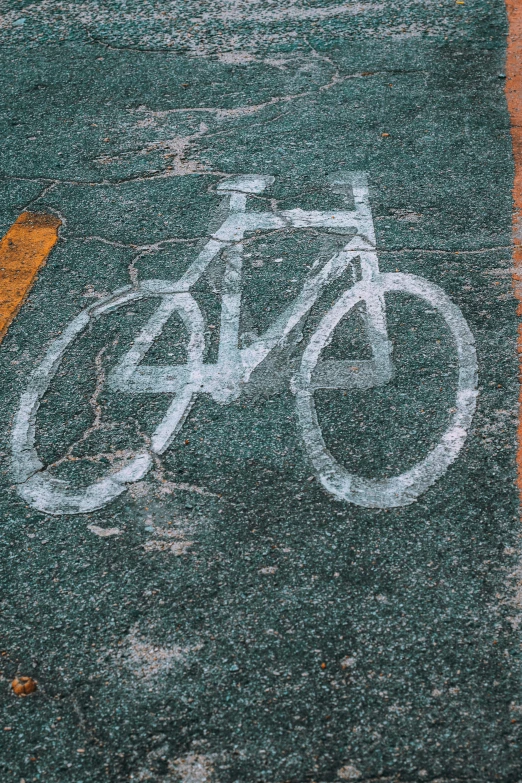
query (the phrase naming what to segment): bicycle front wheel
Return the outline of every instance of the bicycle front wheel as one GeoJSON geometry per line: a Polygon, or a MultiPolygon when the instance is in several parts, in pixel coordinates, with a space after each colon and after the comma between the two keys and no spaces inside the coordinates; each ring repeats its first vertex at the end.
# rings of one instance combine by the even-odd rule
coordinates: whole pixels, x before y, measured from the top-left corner
{"type": "MultiPolygon", "coordinates": [[[[461,311],[438,286],[422,278],[413,275],[390,273],[379,275],[372,283],[360,282],[344,293],[322,319],[304,352],[299,372],[293,383],[301,432],[306,450],[322,486],[336,499],[369,508],[388,508],[404,506],[412,503],[442,476],[457,457],[464,443],[475,411],[477,392],[477,359],[473,336],[461,311]],[[459,366],[455,406],[448,426],[438,443],[424,459],[405,472],[390,478],[380,479],[366,478],[350,472],[333,457],[326,446],[318,419],[314,397],[313,375],[320,360],[321,353],[329,343],[338,324],[355,306],[378,293],[383,296],[392,292],[409,294],[424,300],[442,316],[454,341],[459,366]]],[[[366,375],[371,376],[370,362],[366,362],[366,375]]],[[[370,379],[362,388],[372,385],[370,379]]]]}

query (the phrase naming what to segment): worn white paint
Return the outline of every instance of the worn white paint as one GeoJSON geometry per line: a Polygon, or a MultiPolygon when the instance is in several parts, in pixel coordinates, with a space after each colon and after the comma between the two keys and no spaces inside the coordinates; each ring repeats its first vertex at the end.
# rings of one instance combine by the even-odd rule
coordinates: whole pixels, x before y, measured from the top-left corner
{"type": "MultiPolygon", "coordinates": [[[[363,281],[344,293],[323,318],[304,352],[300,372],[294,382],[298,413],[305,445],[320,482],[327,491],[339,499],[367,507],[388,508],[410,504],[444,474],[448,467],[456,458],[464,442],[474,413],[476,401],[477,363],[473,337],[461,312],[439,287],[419,277],[395,273],[379,275],[370,282],[363,281]],[[356,304],[376,298],[383,301],[385,293],[391,291],[408,293],[420,297],[436,308],[445,320],[454,339],[459,361],[459,371],[456,406],[448,427],[441,440],[425,459],[403,474],[389,479],[367,479],[350,473],[334,459],[325,446],[315,410],[313,391],[319,384],[312,385],[313,373],[323,349],[327,346],[338,323],[356,304]]],[[[390,355],[381,332],[373,345],[374,359],[376,374],[386,367],[390,355]]]]}
{"type": "Polygon", "coordinates": [[[328,181],[337,192],[351,192],[355,210],[307,211],[299,209],[263,212],[246,212],[247,196],[259,194],[274,181],[271,176],[245,175],[226,179],[217,188],[229,201],[229,215],[179,280],[146,280],[134,288],[121,289],[83,311],[49,347],[42,362],[34,371],[20,402],[12,435],[13,473],[21,496],[39,510],[53,514],[78,514],[102,508],[126,490],[126,485],[142,479],[152,465],[152,454],[163,454],[186,419],[196,393],[206,392],[222,405],[237,398],[254,370],[276,346],[281,346],[328,286],[360,261],[361,279],[343,294],[323,318],[304,351],[300,370],[292,382],[304,444],[321,485],[336,498],[367,507],[394,507],[411,503],[443,474],[462,448],[475,409],[477,365],[473,338],[461,312],[438,287],[414,275],[380,274],[367,183],[363,173],[333,175],[328,181]],[[411,470],[387,480],[373,480],[350,474],[333,459],[324,443],[315,410],[314,393],[315,389],[368,388],[387,383],[392,376],[391,346],[387,336],[385,294],[394,290],[418,296],[440,312],[451,332],[460,361],[456,411],[439,444],[411,470]],[[158,298],[158,306],[125,355],[107,376],[111,388],[127,394],[160,393],[173,395],[170,406],[152,436],[150,450],[136,455],[125,467],[86,487],[77,488],[53,477],[35,451],[35,425],[38,408],[67,348],[85,329],[91,320],[144,298],[158,298]],[[350,236],[342,250],[321,266],[315,266],[298,296],[261,336],[245,349],[239,349],[238,339],[241,304],[242,242],[246,234],[258,230],[274,230],[285,228],[324,228],[350,236]],[[190,290],[217,256],[225,255],[219,352],[216,364],[203,364],[205,320],[190,290]],[[369,361],[320,361],[321,353],[328,344],[339,321],[361,301],[365,306],[366,328],[374,357],[369,361]],[[188,335],[187,358],[185,365],[146,366],[146,354],[175,312],[180,316],[188,335]]]}
{"type": "Polygon", "coordinates": [[[108,537],[117,536],[121,535],[123,531],[119,528],[115,527],[111,528],[103,528],[94,524],[89,524],[86,528],[94,534],[98,536],[103,538],[108,537]]]}

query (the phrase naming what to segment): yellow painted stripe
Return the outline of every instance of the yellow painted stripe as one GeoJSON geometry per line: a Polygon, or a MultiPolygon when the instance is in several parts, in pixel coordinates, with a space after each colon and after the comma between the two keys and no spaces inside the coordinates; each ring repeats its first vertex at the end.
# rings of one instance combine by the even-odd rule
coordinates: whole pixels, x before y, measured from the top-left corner
{"type": "Polygon", "coordinates": [[[23,212],[0,241],[0,343],[5,335],[9,326],[17,314],[34,281],[39,270],[44,264],[58,237],[58,229],[62,222],[55,216],[50,214],[23,212]]]}
{"type": "MultiPolygon", "coordinates": [[[[506,95],[511,121],[511,129],[514,166],[513,203],[513,280],[514,292],[518,302],[517,315],[522,317],[522,6],[519,0],[506,0],[509,28],[507,43],[506,74],[506,95]]],[[[518,331],[519,378],[521,384],[519,388],[519,410],[517,464],[517,485],[522,503],[522,324],[519,320],[518,331]]]]}

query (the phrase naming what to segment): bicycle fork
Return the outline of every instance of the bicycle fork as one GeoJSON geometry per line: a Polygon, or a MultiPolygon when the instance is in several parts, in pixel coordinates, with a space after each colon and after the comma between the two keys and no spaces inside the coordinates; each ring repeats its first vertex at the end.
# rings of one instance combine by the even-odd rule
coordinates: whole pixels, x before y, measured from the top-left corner
{"type": "MultiPolygon", "coordinates": [[[[365,309],[364,316],[366,329],[373,356],[369,363],[360,362],[360,370],[366,364],[367,370],[359,377],[362,382],[362,375],[367,375],[368,382],[365,388],[384,385],[390,381],[393,376],[393,366],[391,358],[392,345],[388,338],[385,303],[384,295],[379,286],[380,273],[377,253],[375,232],[369,197],[368,185],[364,176],[358,175],[350,182],[352,189],[356,210],[364,221],[365,234],[373,249],[360,253],[361,273],[361,281],[367,290],[365,297],[365,309]]],[[[338,187],[347,187],[346,179],[332,177],[334,186],[338,183],[338,187]]]]}

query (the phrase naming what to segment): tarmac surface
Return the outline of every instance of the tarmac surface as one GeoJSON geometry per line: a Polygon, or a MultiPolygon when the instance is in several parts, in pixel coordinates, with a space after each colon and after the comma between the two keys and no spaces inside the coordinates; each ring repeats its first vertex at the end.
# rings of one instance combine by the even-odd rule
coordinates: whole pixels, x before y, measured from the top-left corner
{"type": "Polygon", "coordinates": [[[507,12],[502,0],[355,2],[239,0],[227,2],[4,2],[0,2],[0,275],[0,326],[6,324],[0,348],[0,673],[0,782],[331,783],[344,780],[485,783],[522,781],[520,502],[517,481],[519,367],[512,239],[514,158],[506,89],[507,12]],[[16,694],[11,682],[25,676],[37,683],[32,694],[16,694]]]}

